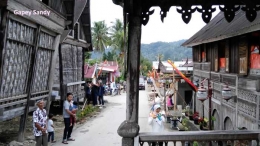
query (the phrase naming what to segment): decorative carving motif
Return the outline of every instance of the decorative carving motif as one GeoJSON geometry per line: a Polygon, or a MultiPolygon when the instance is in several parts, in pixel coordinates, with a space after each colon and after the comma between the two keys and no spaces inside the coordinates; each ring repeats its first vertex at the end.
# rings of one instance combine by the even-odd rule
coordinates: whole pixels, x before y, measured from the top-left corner
{"type": "Polygon", "coordinates": [[[54,37],[46,33],[42,32],[40,33],[39,44],[39,48],[37,53],[37,57],[35,66],[35,70],[33,82],[32,92],[37,92],[42,91],[49,90],[48,87],[49,74],[50,70],[53,48],[54,37]]]}
{"type": "Polygon", "coordinates": [[[223,103],[232,107],[233,108],[237,107],[234,105],[236,105],[233,97],[232,99],[228,101],[224,100],[222,100],[222,104],[223,103]]]}
{"type": "Polygon", "coordinates": [[[259,11],[260,10],[260,6],[252,5],[245,5],[247,6],[243,6],[241,9],[246,12],[246,16],[249,21],[252,22],[254,21],[257,15],[257,11],[259,11]]]}
{"type": "Polygon", "coordinates": [[[197,11],[201,13],[202,13],[202,18],[205,23],[209,23],[212,17],[212,13],[216,11],[216,8],[212,8],[212,6],[210,5],[202,5],[202,8],[197,8],[197,11]]]}
{"type": "MultiPolygon", "coordinates": [[[[260,2],[255,0],[253,2],[249,0],[245,1],[228,1],[222,0],[218,1],[204,0],[195,1],[185,0],[179,0],[175,1],[171,0],[142,0],[141,2],[143,14],[142,12],[143,24],[143,26],[147,24],[149,20],[149,16],[153,14],[153,11],[149,11],[149,7],[150,8],[154,6],[158,7],[157,6],[161,7],[161,11],[160,13],[162,22],[167,15],[167,13],[172,6],[180,6],[183,8],[177,10],[182,16],[183,20],[185,23],[189,23],[191,19],[192,15],[191,14],[196,11],[190,7],[195,6],[202,5],[202,8],[196,8],[198,12],[202,13],[202,18],[205,23],[209,23],[212,17],[212,13],[215,12],[216,8],[212,8],[213,5],[218,5],[221,11],[224,12],[225,17],[228,22],[231,22],[235,17],[235,12],[239,10],[240,8],[241,7],[238,7],[243,5],[242,10],[246,12],[246,16],[247,18],[250,22],[254,21],[257,15],[257,11],[260,10],[260,2]]],[[[122,6],[123,6],[126,13],[129,13],[133,11],[133,5],[132,1],[125,0],[123,5],[120,0],[117,1],[119,2],[113,2],[122,6]]],[[[115,1],[117,0],[112,0],[115,1]]]]}
{"type": "Polygon", "coordinates": [[[177,12],[181,14],[182,14],[182,18],[185,23],[188,24],[190,21],[192,16],[192,12],[193,14],[196,10],[196,8],[192,9],[192,6],[185,5],[184,7],[183,5],[181,9],[178,9],[177,7],[177,12]]]}
{"type": "Polygon", "coordinates": [[[36,67],[34,77],[32,91],[33,93],[36,92],[42,91],[49,90],[48,87],[48,83],[50,67],[51,65],[52,51],[48,50],[47,50],[40,48],[37,53],[36,67]]]}
{"type": "Polygon", "coordinates": [[[242,101],[239,101],[238,104],[238,108],[240,109],[237,109],[241,112],[254,118],[256,118],[256,105],[254,104],[250,104],[246,102],[242,101]]]}
{"type": "Polygon", "coordinates": [[[15,96],[21,95],[26,93],[27,84],[27,80],[29,69],[31,59],[31,55],[33,47],[33,42],[35,35],[35,29],[33,28],[13,20],[9,20],[8,25],[6,46],[3,51],[3,59],[5,60],[3,64],[2,71],[2,75],[0,81],[0,99],[15,96]]]}
{"type": "Polygon", "coordinates": [[[168,13],[171,6],[167,5],[163,5],[165,6],[160,6],[161,10],[160,13],[161,17],[161,21],[164,22],[164,19],[167,15],[167,11],[168,13]]]}
{"type": "Polygon", "coordinates": [[[257,95],[251,93],[247,91],[239,89],[238,92],[238,97],[241,99],[251,102],[256,104],[257,100],[257,95]]]}
{"type": "Polygon", "coordinates": [[[240,6],[230,5],[226,5],[223,7],[219,6],[219,9],[223,12],[224,12],[225,17],[228,22],[230,22],[234,19],[235,15],[235,12],[239,10],[240,8],[240,6]]]}
{"type": "Polygon", "coordinates": [[[154,9],[150,11],[150,9],[149,11],[150,7],[147,8],[146,7],[142,13],[142,24],[145,25],[147,24],[149,20],[149,16],[153,14],[154,13],[154,9]]]}

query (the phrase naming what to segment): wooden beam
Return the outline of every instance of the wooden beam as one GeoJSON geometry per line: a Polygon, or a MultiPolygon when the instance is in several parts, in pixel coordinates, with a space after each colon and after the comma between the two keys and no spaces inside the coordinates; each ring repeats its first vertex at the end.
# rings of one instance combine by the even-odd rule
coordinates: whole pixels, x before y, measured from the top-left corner
{"type": "Polygon", "coordinates": [[[80,85],[85,83],[85,81],[78,81],[80,82],[76,82],[68,83],[67,86],[79,85],[80,83],[80,85]]]}
{"type": "Polygon", "coordinates": [[[48,83],[49,95],[47,99],[46,108],[47,114],[49,114],[50,105],[51,105],[52,90],[54,77],[57,58],[60,41],[61,35],[57,35],[54,41],[54,51],[52,57],[51,63],[49,76],[48,83]]]}
{"type": "Polygon", "coordinates": [[[50,11],[50,15],[49,16],[37,15],[23,15],[22,17],[37,23],[57,33],[63,33],[63,31],[65,27],[65,20],[66,18],[61,15],[55,11],[54,11],[49,7],[45,5],[41,2],[36,0],[24,0],[20,1],[16,0],[8,0],[7,7],[7,9],[13,13],[15,9],[16,10],[25,11],[41,10],[45,11],[44,10],[50,11]]]}
{"type": "Polygon", "coordinates": [[[91,45],[89,44],[86,42],[85,42],[78,40],[68,37],[67,37],[64,42],[65,43],[74,45],[80,47],[87,48],[91,45]]]}
{"type": "Polygon", "coordinates": [[[33,79],[34,73],[36,69],[35,65],[36,63],[38,47],[40,31],[41,30],[41,26],[39,26],[36,33],[34,40],[34,47],[32,53],[31,60],[29,68],[27,84],[28,85],[26,89],[26,93],[28,94],[27,99],[26,108],[25,106],[24,112],[20,119],[20,125],[18,135],[18,140],[19,142],[23,142],[24,140],[24,136],[26,128],[28,114],[29,110],[29,106],[31,95],[31,91],[33,84],[33,79]]]}

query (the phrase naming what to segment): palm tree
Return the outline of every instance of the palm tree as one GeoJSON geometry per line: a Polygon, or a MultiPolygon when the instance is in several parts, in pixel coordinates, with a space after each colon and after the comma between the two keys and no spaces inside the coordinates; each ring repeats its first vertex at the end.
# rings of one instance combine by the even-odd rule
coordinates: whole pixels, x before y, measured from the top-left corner
{"type": "Polygon", "coordinates": [[[162,54],[157,54],[159,55],[155,56],[157,60],[158,61],[162,60],[164,57],[164,55],[162,54]]]}
{"type": "Polygon", "coordinates": [[[117,57],[117,61],[118,61],[121,72],[122,72],[126,71],[124,69],[125,61],[126,47],[124,46],[127,46],[127,36],[124,31],[124,25],[122,21],[118,19],[116,19],[116,21],[112,24],[114,24],[111,28],[111,46],[115,51],[119,51],[119,57],[117,57]]]}
{"type": "Polygon", "coordinates": [[[92,34],[93,46],[95,50],[99,51],[104,52],[104,51],[108,45],[109,45],[110,41],[108,34],[108,31],[109,29],[105,23],[105,21],[100,21],[98,22],[94,22],[94,27],[92,27],[92,34]]]}

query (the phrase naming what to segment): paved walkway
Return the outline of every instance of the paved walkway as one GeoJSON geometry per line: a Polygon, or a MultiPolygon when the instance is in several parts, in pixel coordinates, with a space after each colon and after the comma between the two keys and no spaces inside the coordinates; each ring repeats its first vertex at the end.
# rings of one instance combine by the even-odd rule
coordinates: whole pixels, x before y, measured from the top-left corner
{"type": "MultiPolygon", "coordinates": [[[[109,96],[105,96],[105,100],[109,102],[106,108],[104,108],[100,114],[96,118],[92,118],[91,120],[86,122],[83,126],[73,131],[72,137],[77,140],[73,142],[69,142],[68,146],[121,146],[121,137],[117,134],[117,130],[119,126],[126,118],[126,94],[122,92],[122,95],[118,95],[113,97],[109,96]]],[[[148,117],[152,103],[149,103],[147,99],[147,91],[140,90],[139,95],[140,93],[139,110],[139,118],[140,132],[151,132],[151,127],[148,123],[148,117]]],[[[54,146],[65,146],[59,140],[54,146]]],[[[165,128],[168,132],[170,126],[168,123],[165,128]]],[[[143,145],[146,146],[148,145],[143,145]]]]}

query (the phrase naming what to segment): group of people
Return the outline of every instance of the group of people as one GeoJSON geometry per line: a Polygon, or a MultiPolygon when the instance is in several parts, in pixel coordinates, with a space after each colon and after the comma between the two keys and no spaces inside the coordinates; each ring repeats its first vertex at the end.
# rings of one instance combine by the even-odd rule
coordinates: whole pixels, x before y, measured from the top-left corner
{"type": "Polygon", "coordinates": [[[85,91],[86,89],[86,96],[85,100],[87,100],[87,104],[90,104],[92,102],[93,105],[95,106],[99,104],[101,107],[104,106],[104,100],[105,88],[102,82],[99,82],[96,84],[88,82],[85,91]]]}
{"type": "MultiPolygon", "coordinates": [[[[54,128],[53,118],[53,114],[49,114],[47,117],[47,113],[44,107],[44,102],[45,101],[41,100],[36,102],[38,107],[33,113],[33,131],[35,138],[36,142],[36,146],[48,146],[48,142],[55,143],[54,136],[55,131],[54,128]]],[[[67,93],[67,97],[63,104],[63,115],[65,128],[64,129],[63,139],[62,143],[64,144],[68,144],[68,141],[76,141],[71,136],[73,129],[74,126],[76,122],[76,113],[78,109],[77,104],[77,102],[72,100],[73,98],[73,94],[71,93],[67,93]]]]}

